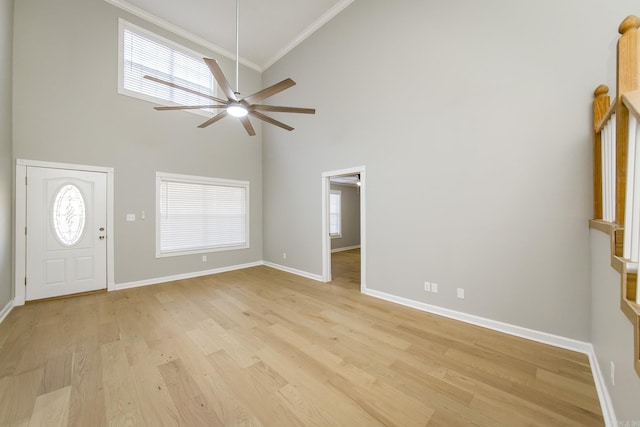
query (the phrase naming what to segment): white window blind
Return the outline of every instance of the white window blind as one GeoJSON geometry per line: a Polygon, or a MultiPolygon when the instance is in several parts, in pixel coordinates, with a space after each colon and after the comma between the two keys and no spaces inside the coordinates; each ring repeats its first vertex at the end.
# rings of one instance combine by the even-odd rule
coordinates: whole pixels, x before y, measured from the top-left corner
{"type": "Polygon", "coordinates": [[[224,180],[168,174],[157,172],[157,257],[194,253],[245,248],[249,248],[249,216],[248,212],[249,190],[249,182],[224,180]]]}
{"type": "Polygon", "coordinates": [[[215,96],[215,84],[211,73],[200,55],[161,37],[121,20],[120,25],[120,54],[121,64],[119,87],[121,93],[158,103],[167,104],[194,105],[211,105],[212,100],[142,78],[148,75],[186,87],[211,96],[215,96]]]}
{"type": "Polygon", "coordinates": [[[341,191],[331,190],[329,196],[329,210],[330,228],[329,232],[331,237],[341,237],[341,191]]]}

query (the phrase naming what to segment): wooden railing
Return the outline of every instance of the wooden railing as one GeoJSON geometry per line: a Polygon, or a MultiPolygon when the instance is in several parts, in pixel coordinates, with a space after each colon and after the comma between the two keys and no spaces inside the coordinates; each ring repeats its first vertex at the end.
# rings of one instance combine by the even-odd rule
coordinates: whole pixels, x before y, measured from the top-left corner
{"type": "Polygon", "coordinates": [[[621,309],[634,326],[634,364],[636,372],[640,375],[640,295],[637,284],[638,264],[640,260],[640,58],[640,17],[629,16],[619,25],[620,36],[617,49],[616,92],[613,103],[608,95],[609,88],[601,84],[594,92],[593,112],[594,128],[594,220],[590,221],[590,227],[609,233],[611,237],[611,266],[621,273],[621,288],[620,297],[621,309]]]}
{"type": "Polygon", "coordinates": [[[634,108],[633,100],[628,99],[628,95],[637,93],[635,92],[630,92],[622,96],[623,104],[629,112],[628,117],[627,137],[628,141],[627,161],[626,198],[623,246],[623,257],[636,265],[636,271],[638,262],[640,258],[640,150],[638,128],[637,108],[634,108]]]}
{"type": "Polygon", "coordinates": [[[594,101],[594,120],[597,124],[595,131],[596,144],[598,145],[597,151],[598,157],[595,164],[599,169],[599,173],[593,175],[597,178],[594,182],[594,189],[598,199],[596,217],[608,222],[616,222],[616,123],[615,104],[610,105],[610,99],[607,95],[609,89],[605,86],[601,84],[594,93],[596,98],[594,101]],[[603,115],[596,121],[595,113],[603,115]],[[603,112],[599,108],[606,107],[603,112]]]}

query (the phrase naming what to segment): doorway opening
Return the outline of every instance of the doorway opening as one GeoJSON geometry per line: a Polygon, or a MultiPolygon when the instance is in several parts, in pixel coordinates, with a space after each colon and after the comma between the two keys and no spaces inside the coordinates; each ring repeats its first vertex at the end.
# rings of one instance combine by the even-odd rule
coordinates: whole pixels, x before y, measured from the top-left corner
{"type": "Polygon", "coordinates": [[[322,278],[324,282],[332,282],[334,273],[342,275],[340,280],[357,284],[361,292],[366,289],[366,175],[364,166],[326,172],[322,173],[322,253],[323,269],[322,278]],[[332,259],[336,267],[336,272],[332,271],[332,259]]]}

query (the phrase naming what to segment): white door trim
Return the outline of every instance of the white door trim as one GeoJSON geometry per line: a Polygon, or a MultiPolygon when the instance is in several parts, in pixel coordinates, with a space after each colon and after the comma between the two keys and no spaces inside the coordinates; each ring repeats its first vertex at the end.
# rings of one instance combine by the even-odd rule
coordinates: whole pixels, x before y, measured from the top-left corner
{"type": "Polygon", "coordinates": [[[356,167],[326,172],[322,173],[322,281],[327,282],[331,281],[331,240],[329,234],[329,208],[330,178],[335,176],[360,174],[360,236],[361,258],[361,292],[366,291],[366,238],[366,178],[365,165],[356,167]]]}
{"type": "Polygon", "coordinates": [[[26,253],[26,237],[25,233],[26,223],[26,188],[25,184],[27,173],[27,167],[37,167],[106,173],[107,181],[107,192],[106,221],[108,233],[107,238],[107,291],[115,290],[114,270],[114,217],[113,212],[114,202],[114,168],[39,161],[16,159],[15,216],[15,244],[14,287],[14,306],[24,305],[25,301],[26,253]]]}

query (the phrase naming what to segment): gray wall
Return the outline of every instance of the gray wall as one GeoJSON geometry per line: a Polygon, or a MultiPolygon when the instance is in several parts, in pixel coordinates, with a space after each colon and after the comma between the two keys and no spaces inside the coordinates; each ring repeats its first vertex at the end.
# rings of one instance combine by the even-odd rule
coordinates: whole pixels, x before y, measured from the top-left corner
{"type": "MultiPolygon", "coordinates": [[[[617,305],[619,277],[608,265],[608,242],[602,233],[587,230],[586,221],[591,215],[590,94],[599,83],[614,84],[616,26],[629,13],[639,14],[635,0],[516,3],[505,0],[409,1],[368,0],[356,2],[263,75],[242,68],[243,92],[250,93],[290,75],[299,85],[274,98],[272,103],[317,107],[316,117],[288,115],[283,119],[297,128],[292,134],[266,125],[262,153],[260,125],[257,137],[248,138],[238,123],[226,120],[203,132],[195,127],[203,118],[185,113],[156,113],[148,103],[116,94],[118,16],[195,48],[191,44],[124,13],[100,0],[22,0],[14,7],[12,0],[0,1],[0,308],[10,300],[12,164],[18,158],[115,167],[116,179],[116,281],[120,283],[261,260],[264,235],[264,259],[313,273],[321,274],[321,172],[367,165],[367,275],[369,288],[539,330],[593,342],[606,381],[610,360],[616,364],[616,386],[607,384],[620,420],[639,419],[634,397],[640,392],[640,383],[631,366],[632,330],[617,305]],[[154,173],[159,171],[251,180],[252,249],[211,255],[203,266],[199,256],[154,259],[154,173]],[[421,289],[424,280],[439,282],[440,294],[424,294],[421,289]],[[125,223],[125,213],[148,212],[146,222],[125,223]],[[389,98],[405,104],[409,111],[397,114],[388,104],[389,98]],[[466,300],[454,299],[455,287],[466,287],[466,300]],[[14,78],[14,111],[12,119],[12,74],[14,78]],[[12,64],[13,24],[15,60],[12,64]]],[[[219,57],[230,77],[232,62],[219,57]]]]}
{"type": "Polygon", "coordinates": [[[0,311],[12,298],[12,206],[13,171],[12,164],[12,46],[13,24],[13,12],[14,4],[13,0],[0,0],[0,311]]]}
{"type": "Polygon", "coordinates": [[[640,422],[640,406],[638,402],[640,394],[640,379],[636,373],[633,364],[633,348],[634,338],[632,325],[620,309],[620,274],[610,266],[611,251],[610,238],[608,234],[595,230],[591,230],[591,259],[592,315],[591,327],[592,335],[592,342],[597,355],[597,360],[615,409],[618,420],[629,422],[640,422]],[[610,368],[611,361],[615,364],[615,386],[611,383],[610,368]]]}
{"type": "Polygon", "coordinates": [[[569,0],[565,1],[515,2],[504,0],[356,1],[262,75],[265,86],[285,74],[297,81],[298,86],[273,98],[274,104],[317,107],[316,116],[286,118],[297,129],[291,133],[264,127],[263,163],[265,260],[321,275],[321,173],[366,165],[367,288],[463,312],[583,341],[590,341],[589,236],[587,221],[591,216],[591,104],[593,91],[599,83],[612,83],[618,25],[627,14],[639,12],[636,0],[569,0]],[[424,293],[423,281],[440,283],[439,294],[424,293]],[[456,299],[456,287],[466,288],[466,300],[456,299]],[[283,252],[291,254],[285,261],[278,257],[283,252]]]}
{"type": "MultiPolygon", "coordinates": [[[[149,279],[262,260],[261,125],[254,122],[258,136],[249,137],[239,122],[228,118],[206,129],[196,129],[207,118],[186,112],[156,112],[152,103],[117,94],[118,46],[118,16],[196,50],[202,49],[123,12],[102,0],[21,0],[15,5],[14,110],[14,158],[114,167],[115,173],[115,279],[118,283],[149,279]],[[155,171],[250,181],[251,249],[211,253],[204,264],[199,255],[155,259],[155,171]],[[143,209],[147,215],[146,221],[125,222],[126,213],[136,213],[138,217],[143,209]]],[[[261,74],[241,67],[240,83],[243,93],[251,94],[261,88],[261,74]]],[[[209,52],[210,56],[219,60],[229,79],[234,78],[232,61],[209,52]]]]}
{"type": "Polygon", "coordinates": [[[332,183],[330,189],[341,191],[342,237],[331,239],[331,249],[347,248],[360,245],[360,198],[357,187],[346,185],[341,185],[332,183]]]}

